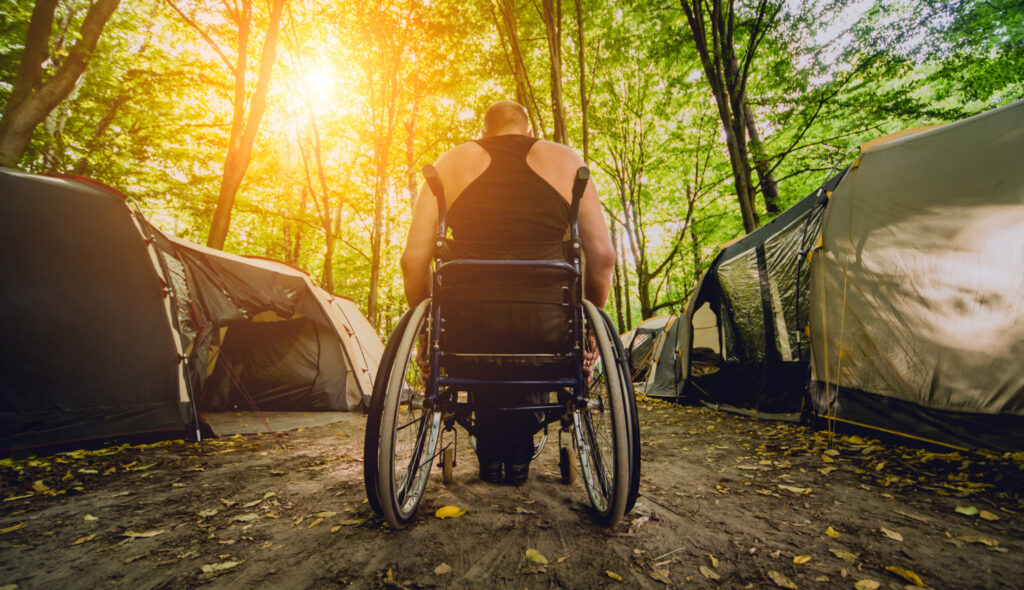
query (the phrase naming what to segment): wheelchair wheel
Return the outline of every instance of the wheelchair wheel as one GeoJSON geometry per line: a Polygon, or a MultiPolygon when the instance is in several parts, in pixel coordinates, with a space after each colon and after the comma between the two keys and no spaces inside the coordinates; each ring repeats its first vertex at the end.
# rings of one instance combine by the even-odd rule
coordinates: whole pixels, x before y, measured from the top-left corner
{"type": "Polygon", "coordinates": [[[441,412],[424,408],[425,387],[415,359],[418,336],[427,322],[429,303],[428,299],[403,317],[388,343],[377,374],[367,427],[364,451],[364,477],[371,506],[381,514],[393,528],[403,528],[411,521],[422,498],[434,457],[441,426],[441,412]]]}
{"type": "Polygon", "coordinates": [[[598,522],[603,526],[612,527],[618,524],[625,512],[631,485],[631,443],[636,442],[628,434],[629,415],[627,410],[626,388],[607,326],[596,307],[585,301],[584,308],[588,326],[595,333],[600,359],[586,388],[586,406],[575,412],[573,433],[582,476],[598,522]]]}
{"type": "Polygon", "coordinates": [[[629,446],[630,452],[630,482],[625,511],[627,514],[632,510],[639,495],[641,454],[640,438],[638,414],[635,391],[633,387],[629,363],[630,358],[625,352],[621,339],[613,336],[618,333],[610,317],[603,309],[597,310],[603,318],[609,334],[613,335],[611,339],[614,345],[619,365],[623,372],[622,377],[626,399],[625,408],[628,414],[627,427],[627,433],[630,438],[629,446]]]}

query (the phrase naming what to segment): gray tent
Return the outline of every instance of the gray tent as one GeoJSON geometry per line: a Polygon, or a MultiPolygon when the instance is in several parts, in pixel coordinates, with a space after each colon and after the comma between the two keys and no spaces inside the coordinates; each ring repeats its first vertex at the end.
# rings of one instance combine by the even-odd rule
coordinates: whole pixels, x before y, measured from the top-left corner
{"type": "Polygon", "coordinates": [[[142,436],[155,438],[197,435],[204,425],[200,417],[207,401],[247,407],[251,399],[262,409],[355,409],[367,402],[382,345],[352,305],[315,287],[304,273],[281,263],[234,256],[163,235],[127,206],[123,194],[86,179],[45,177],[0,168],[0,327],[0,452],[142,436]]]}
{"type": "Polygon", "coordinates": [[[657,316],[644,320],[632,330],[621,336],[625,350],[628,354],[628,360],[633,382],[645,382],[655,356],[655,350],[670,322],[674,320],[674,316],[657,316]]]}
{"type": "Polygon", "coordinates": [[[814,245],[829,193],[843,177],[843,171],[765,225],[722,248],[691,294],[679,325],[680,381],[687,384],[678,391],[719,408],[766,417],[797,420],[802,408],[808,373],[809,350],[804,332],[807,321],[809,268],[805,257],[814,245]]]}
{"type": "Polygon", "coordinates": [[[860,157],[832,195],[822,226],[822,240],[811,261],[812,397],[816,413],[828,419],[886,430],[953,445],[1018,451],[1024,449],[1024,100],[950,125],[898,134],[862,146],[860,157]]]}
{"type": "Polygon", "coordinates": [[[677,316],[672,316],[658,336],[650,355],[650,366],[640,390],[646,395],[659,398],[675,398],[680,395],[684,381],[680,359],[681,350],[687,343],[683,337],[687,331],[679,329],[686,322],[677,316]]]}

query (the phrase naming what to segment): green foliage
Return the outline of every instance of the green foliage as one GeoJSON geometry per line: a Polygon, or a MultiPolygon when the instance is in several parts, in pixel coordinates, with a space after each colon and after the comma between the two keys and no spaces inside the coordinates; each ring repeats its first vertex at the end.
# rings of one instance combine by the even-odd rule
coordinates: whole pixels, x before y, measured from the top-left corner
{"type": "MultiPolygon", "coordinates": [[[[322,216],[325,204],[340,220],[332,263],[335,291],[365,305],[368,293],[375,198],[383,182],[379,329],[385,333],[404,307],[399,260],[422,167],[451,147],[478,136],[482,113],[491,102],[517,94],[507,41],[499,34],[493,0],[406,2],[288,2],[268,105],[248,172],[237,199],[226,250],[286,260],[321,280],[327,246],[322,216]],[[314,153],[318,137],[327,191],[323,194],[314,153]]],[[[787,4],[761,45],[752,66],[747,96],[785,205],[795,202],[853,159],[858,143],[901,128],[953,120],[1024,97],[1024,4],[1019,0],[889,0],[871,5],[851,0],[809,0],[787,4]]],[[[721,127],[682,12],[677,4],[650,0],[581,0],[590,164],[610,218],[634,222],[634,250],[622,255],[631,325],[647,314],[675,312],[722,243],[743,234],[721,127]]],[[[163,0],[124,1],[107,26],[78,88],[40,125],[20,166],[33,171],[74,173],[94,177],[133,196],[157,225],[193,241],[205,242],[217,195],[231,121],[232,74],[223,59],[163,0]]],[[[552,133],[549,57],[539,3],[516,2],[516,27],[542,134],[552,133]]],[[[584,143],[575,2],[562,1],[564,92],[570,141],[579,150],[584,143]]],[[[31,6],[16,0],[0,0],[0,101],[6,102],[18,65],[31,6]]],[[[233,29],[219,1],[180,2],[220,47],[233,47],[233,29]]],[[[54,63],[89,3],[84,0],[63,0],[51,44],[54,63]]]]}

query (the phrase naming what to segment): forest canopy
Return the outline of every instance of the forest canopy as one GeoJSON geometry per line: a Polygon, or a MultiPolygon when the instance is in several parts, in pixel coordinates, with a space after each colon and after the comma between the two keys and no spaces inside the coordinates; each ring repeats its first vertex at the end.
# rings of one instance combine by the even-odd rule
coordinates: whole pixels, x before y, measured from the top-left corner
{"type": "Polygon", "coordinates": [[[324,288],[355,299],[384,334],[405,306],[398,262],[423,166],[459,143],[479,137],[482,113],[496,99],[514,99],[527,107],[535,135],[575,147],[593,170],[618,253],[609,310],[623,332],[645,317],[676,312],[722,243],[751,231],[821,184],[832,171],[847,164],[859,143],[900,129],[952,121],[1024,98],[1024,0],[731,0],[462,0],[353,0],[341,3],[304,0],[0,0],[0,164],[34,172],[65,173],[95,178],[131,196],[154,224],[184,238],[237,253],[282,259],[307,271],[324,288]]]}

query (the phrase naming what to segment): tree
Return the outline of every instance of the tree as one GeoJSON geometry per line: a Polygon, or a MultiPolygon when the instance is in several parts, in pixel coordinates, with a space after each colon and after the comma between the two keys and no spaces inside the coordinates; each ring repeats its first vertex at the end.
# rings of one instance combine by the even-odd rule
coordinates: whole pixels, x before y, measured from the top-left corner
{"type": "Polygon", "coordinates": [[[707,2],[700,0],[680,0],[706,78],[713,94],[725,135],[738,200],[745,230],[749,233],[758,227],[759,221],[755,205],[747,138],[749,110],[746,103],[747,79],[759,44],[781,9],[781,3],[772,3],[767,0],[759,0],[750,17],[745,20],[738,10],[734,0],[711,0],[707,2]],[[746,33],[746,47],[737,46],[737,34],[740,30],[746,33]]]}
{"type": "Polygon", "coordinates": [[[186,14],[171,0],[167,0],[168,4],[198,33],[220,57],[233,75],[234,83],[233,107],[230,136],[224,162],[223,175],[216,207],[206,245],[219,249],[223,248],[229,230],[235,198],[249,165],[253,147],[267,104],[267,96],[276,55],[282,13],[287,0],[275,0],[271,3],[267,28],[259,58],[259,64],[255,87],[251,94],[248,89],[249,38],[255,22],[252,0],[241,0],[241,5],[224,4],[227,20],[235,25],[233,32],[236,40],[236,50],[234,62],[229,59],[226,52],[214,38],[197,21],[186,14]]]}
{"type": "Polygon", "coordinates": [[[58,0],[37,0],[29,22],[24,47],[11,94],[0,119],[0,165],[13,166],[20,160],[36,126],[73,91],[85,70],[107,22],[118,6],[120,0],[98,0],[91,5],[77,33],[77,39],[61,60],[64,49],[60,47],[57,55],[50,55],[51,36],[58,0]],[[47,60],[58,64],[54,72],[44,81],[47,60]]]}

